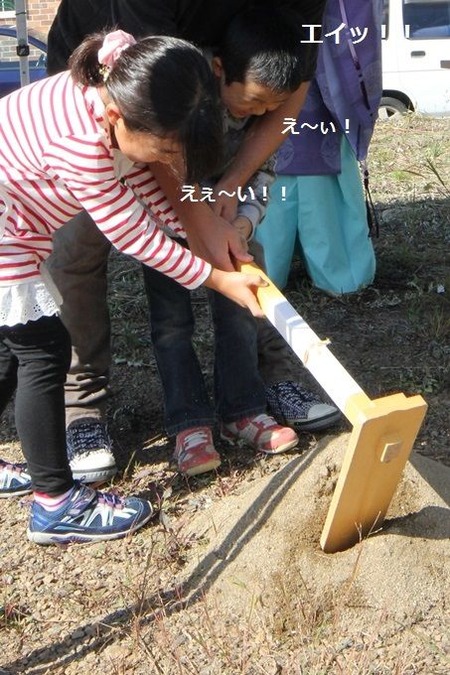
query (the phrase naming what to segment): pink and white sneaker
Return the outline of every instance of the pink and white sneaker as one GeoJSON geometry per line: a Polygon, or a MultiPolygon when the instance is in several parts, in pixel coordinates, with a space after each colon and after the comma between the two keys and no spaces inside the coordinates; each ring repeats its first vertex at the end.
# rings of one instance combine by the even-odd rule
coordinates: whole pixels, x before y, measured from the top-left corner
{"type": "Polygon", "coordinates": [[[221,428],[221,438],[230,443],[234,443],[238,440],[243,440],[251,446],[257,451],[269,454],[278,454],[294,448],[298,442],[298,436],[292,428],[279,425],[274,419],[266,414],[263,413],[253,417],[247,417],[232,423],[222,423],[221,428]]]}
{"type": "Polygon", "coordinates": [[[176,447],[174,452],[173,459],[180,473],[187,476],[193,476],[211,471],[217,469],[221,463],[221,459],[214,446],[211,430],[209,427],[194,427],[185,430],[177,434],[176,441],[176,447]]]}

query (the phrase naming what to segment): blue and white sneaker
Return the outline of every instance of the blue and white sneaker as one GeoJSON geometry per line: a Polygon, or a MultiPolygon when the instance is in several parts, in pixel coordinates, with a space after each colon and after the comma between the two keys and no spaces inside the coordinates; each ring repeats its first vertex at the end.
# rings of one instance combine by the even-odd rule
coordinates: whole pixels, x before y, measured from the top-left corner
{"type": "Polygon", "coordinates": [[[20,463],[9,463],[0,459],[0,498],[6,498],[28,494],[32,491],[31,482],[31,478],[26,469],[26,464],[20,463]]]}
{"type": "Polygon", "coordinates": [[[27,535],[29,540],[39,544],[52,544],[78,542],[93,542],[120,538],[133,533],[141,527],[151,518],[153,511],[150,503],[140,498],[130,497],[122,499],[111,493],[103,493],[76,482],[69,500],[59,509],[55,511],[48,511],[36,502],[32,503],[27,535]]]}
{"type": "Polygon", "coordinates": [[[294,427],[300,431],[315,431],[324,429],[337,423],[342,418],[339,409],[332,405],[324,402],[314,393],[305,389],[295,382],[291,381],[283,381],[270,386],[266,387],[266,399],[270,412],[279,423],[294,427]]]}

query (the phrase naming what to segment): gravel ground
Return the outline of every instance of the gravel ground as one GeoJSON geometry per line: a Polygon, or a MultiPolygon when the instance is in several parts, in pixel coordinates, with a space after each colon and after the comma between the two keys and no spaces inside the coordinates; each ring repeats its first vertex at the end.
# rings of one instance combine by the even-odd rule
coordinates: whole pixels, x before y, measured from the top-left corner
{"type": "MultiPolygon", "coordinates": [[[[379,268],[372,288],[345,298],[330,298],[310,287],[298,260],[294,265],[286,295],[320,336],[331,338],[333,351],[372,398],[402,390],[406,395],[421,393],[430,407],[415,446],[413,460],[394,499],[385,531],[346,552],[325,557],[317,544],[350,428],[344,420],[329,434],[302,434],[297,452],[269,459],[255,456],[246,448],[227,449],[216,443],[225,460],[218,474],[184,481],[168,468],[172,445],[162,432],[161,394],[150,346],[142,285],[136,264],[113,255],[110,269],[115,361],[111,378],[115,392],[111,404],[110,427],[121,472],[112,488],[152,498],[157,512],[149,526],[129,540],[81,546],[41,547],[26,542],[27,504],[1,499],[0,514],[4,536],[0,545],[0,675],[58,675],[106,672],[137,675],[150,673],[218,675],[224,673],[318,675],[324,673],[407,675],[443,675],[449,672],[449,425],[449,330],[450,146],[449,121],[409,117],[377,128],[370,156],[372,192],[381,222],[381,236],[375,243],[379,268]]],[[[196,294],[198,329],[195,340],[210,383],[212,342],[203,295],[196,294]]],[[[10,408],[0,423],[0,456],[21,458],[10,408]]]]}

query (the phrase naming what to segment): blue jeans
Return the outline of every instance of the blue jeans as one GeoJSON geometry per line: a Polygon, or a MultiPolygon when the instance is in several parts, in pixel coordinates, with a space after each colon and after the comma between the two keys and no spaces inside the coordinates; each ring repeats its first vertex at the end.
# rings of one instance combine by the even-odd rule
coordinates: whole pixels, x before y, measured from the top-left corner
{"type": "Polygon", "coordinates": [[[199,362],[192,343],[195,322],[192,309],[190,292],[171,279],[149,267],[144,266],[143,271],[145,287],[150,310],[151,332],[155,356],[164,391],[165,424],[168,435],[173,435],[193,426],[213,426],[216,415],[225,423],[266,412],[265,386],[258,372],[256,339],[257,333],[256,319],[245,309],[218,293],[207,290],[215,333],[214,389],[215,407],[210,402],[199,362]]]}
{"type": "MultiPolygon", "coordinates": [[[[67,426],[75,420],[91,417],[106,421],[107,401],[109,394],[109,373],[111,357],[110,338],[110,324],[107,297],[107,268],[110,243],[100,231],[86,212],[82,212],[56,232],[53,239],[54,250],[45,263],[64,300],[61,310],[61,318],[70,334],[72,345],[72,360],[65,387],[66,415],[67,426]]],[[[260,372],[267,385],[284,380],[301,378],[301,366],[283,340],[267,321],[258,321],[258,344],[260,359],[260,372]]],[[[259,264],[263,264],[260,252],[255,251],[255,239],[250,244],[252,253],[259,264]]],[[[208,418],[212,415],[208,404],[208,418]]]]}

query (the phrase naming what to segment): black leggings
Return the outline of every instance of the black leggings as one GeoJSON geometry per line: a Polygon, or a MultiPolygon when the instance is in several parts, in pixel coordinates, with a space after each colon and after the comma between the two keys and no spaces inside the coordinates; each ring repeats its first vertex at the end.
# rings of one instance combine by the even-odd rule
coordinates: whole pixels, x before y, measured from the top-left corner
{"type": "Polygon", "coordinates": [[[74,484],[67,457],[65,427],[64,384],[70,361],[70,336],[57,316],[52,316],[9,327],[0,325],[0,415],[4,410],[16,389],[15,423],[31,477],[33,490],[54,496],[62,494],[74,484]]]}

